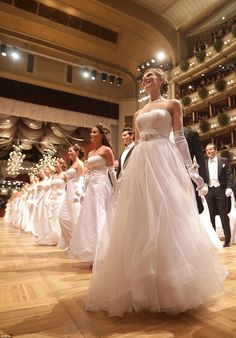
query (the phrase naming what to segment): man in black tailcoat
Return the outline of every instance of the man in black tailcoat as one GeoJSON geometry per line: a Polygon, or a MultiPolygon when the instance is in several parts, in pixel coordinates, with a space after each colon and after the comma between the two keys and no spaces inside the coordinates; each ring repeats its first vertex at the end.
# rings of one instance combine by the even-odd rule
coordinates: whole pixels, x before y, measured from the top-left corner
{"type": "Polygon", "coordinates": [[[225,239],[224,247],[230,246],[231,235],[230,224],[228,213],[230,210],[230,197],[232,193],[233,183],[233,176],[229,161],[228,159],[217,155],[217,147],[213,144],[209,143],[206,147],[206,152],[208,159],[206,160],[206,164],[208,176],[208,188],[209,190],[206,196],[206,200],[208,204],[212,226],[216,230],[215,219],[216,214],[219,214],[221,221],[224,233],[225,239]]]}
{"type": "Polygon", "coordinates": [[[134,135],[135,137],[134,131],[133,129],[129,127],[125,127],[122,131],[122,139],[125,147],[119,158],[119,162],[117,170],[117,179],[121,178],[122,175],[124,171],[124,169],[127,164],[129,158],[134,148],[135,143],[134,140],[134,135]]]}

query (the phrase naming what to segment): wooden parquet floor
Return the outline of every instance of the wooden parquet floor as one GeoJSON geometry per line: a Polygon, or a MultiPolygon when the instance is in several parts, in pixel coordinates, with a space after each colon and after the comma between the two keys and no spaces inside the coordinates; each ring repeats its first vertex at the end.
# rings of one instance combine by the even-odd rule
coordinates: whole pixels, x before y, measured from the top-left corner
{"type": "Polygon", "coordinates": [[[61,251],[54,247],[40,247],[35,245],[33,237],[24,233],[19,230],[7,225],[1,219],[0,224],[0,256],[1,260],[0,267],[0,338],[17,337],[42,338],[46,337],[81,338],[116,338],[120,337],[137,338],[236,338],[236,245],[221,250],[220,254],[225,266],[229,272],[225,285],[225,294],[219,298],[195,310],[174,316],[163,314],[156,314],[142,313],[131,315],[127,315],[121,318],[108,318],[104,312],[91,313],[84,311],[84,304],[91,273],[87,264],[68,258],[67,253],[61,251]]]}

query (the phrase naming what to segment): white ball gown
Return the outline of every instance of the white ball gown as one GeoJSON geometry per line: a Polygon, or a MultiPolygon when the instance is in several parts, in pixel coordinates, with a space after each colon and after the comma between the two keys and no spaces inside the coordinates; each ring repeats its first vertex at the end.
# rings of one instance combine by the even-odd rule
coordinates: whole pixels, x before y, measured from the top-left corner
{"type": "Polygon", "coordinates": [[[109,316],[119,316],[127,312],[147,310],[153,312],[179,313],[198,306],[206,301],[212,296],[222,292],[224,287],[225,271],[219,260],[217,251],[200,222],[192,184],[177,148],[169,139],[169,135],[172,125],[172,119],[170,113],[163,109],[156,109],[137,117],[137,123],[141,133],[141,140],[135,147],[127,165],[125,175],[119,193],[114,218],[105,229],[108,235],[108,241],[101,242],[97,250],[86,307],[89,311],[103,310],[107,311],[109,316]]]}
{"type": "Polygon", "coordinates": [[[75,228],[73,232],[70,247],[70,251],[73,256],[77,256],[81,259],[89,262],[93,262],[97,245],[101,238],[101,233],[106,222],[110,203],[111,202],[112,188],[108,175],[108,169],[106,165],[106,161],[101,155],[95,155],[88,158],[87,165],[89,170],[87,187],[84,199],[82,203],[81,211],[75,228]]]}
{"type": "Polygon", "coordinates": [[[67,179],[65,197],[60,210],[59,219],[60,226],[61,230],[61,234],[59,242],[58,247],[66,251],[69,247],[72,232],[74,228],[79,215],[80,209],[80,203],[78,199],[79,198],[75,199],[76,195],[75,195],[77,191],[82,189],[83,181],[83,176],[78,177],[78,173],[75,168],[71,167],[66,171],[66,175],[67,179]]]}
{"type": "Polygon", "coordinates": [[[65,186],[66,184],[64,179],[59,177],[56,177],[51,180],[51,192],[49,196],[46,204],[47,210],[47,231],[45,231],[44,235],[38,242],[38,244],[43,245],[56,245],[58,244],[61,232],[59,220],[59,215],[62,204],[64,199],[65,191],[65,186]]]}

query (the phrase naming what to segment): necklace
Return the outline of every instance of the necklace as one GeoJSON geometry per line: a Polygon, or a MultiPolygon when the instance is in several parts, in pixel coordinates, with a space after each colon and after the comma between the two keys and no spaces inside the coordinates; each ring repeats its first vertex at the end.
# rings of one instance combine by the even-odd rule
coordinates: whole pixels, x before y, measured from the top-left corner
{"type": "Polygon", "coordinates": [[[160,96],[158,98],[150,102],[157,102],[162,100],[163,98],[164,97],[160,96]]]}

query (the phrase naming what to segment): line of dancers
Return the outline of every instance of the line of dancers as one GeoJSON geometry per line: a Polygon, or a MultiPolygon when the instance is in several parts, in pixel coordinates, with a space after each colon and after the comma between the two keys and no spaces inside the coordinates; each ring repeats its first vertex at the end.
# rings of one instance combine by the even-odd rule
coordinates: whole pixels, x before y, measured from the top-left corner
{"type": "MultiPolygon", "coordinates": [[[[141,311],[179,313],[199,306],[224,291],[224,283],[227,273],[220,262],[217,251],[216,234],[211,226],[212,233],[206,232],[206,221],[202,222],[198,212],[197,204],[191,179],[195,182],[199,195],[206,188],[204,182],[191,158],[183,129],[183,114],[180,102],[176,100],[167,100],[163,96],[167,91],[169,85],[160,69],[149,69],[144,73],[142,85],[150,98],[150,102],[135,114],[135,121],[137,142],[118,182],[114,166],[114,156],[110,142],[110,130],[101,124],[93,126],[90,137],[94,147],[88,155],[87,161],[83,163],[83,148],[76,146],[70,147],[68,154],[72,164],[68,171],[63,171],[63,161],[58,159],[55,163],[56,174],[50,176],[50,168],[45,168],[39,174],[39,181],[35,180],[8,204],[5,220],[33,233],[38,244],[56,244],[72,256],[88,262],[93,267],[91,281],[85,308],[90,311],[105,310],[109,316],[120,316],[127,312],[137,312],[141,311]],[[22,205],[27,205],[25,215],[21,213],[20,221],[16,224],[16,218],[22,210],[22,205]],[[170,131],[173,130],[174,143],[170,139],[170,131]]],[[[214,181],[217,174],[214,168],[214,181]]]]}

